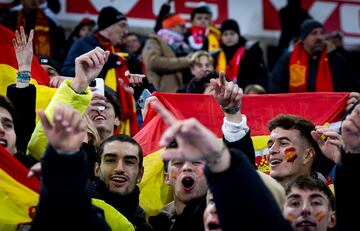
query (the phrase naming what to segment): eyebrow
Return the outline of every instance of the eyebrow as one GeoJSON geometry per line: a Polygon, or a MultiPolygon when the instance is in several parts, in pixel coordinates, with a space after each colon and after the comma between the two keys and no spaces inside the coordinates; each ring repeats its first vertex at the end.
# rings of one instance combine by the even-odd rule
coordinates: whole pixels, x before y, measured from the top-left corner
{"type": "Polygon", "coordinates": [[[105,158],[106,157],[117,157],[117,155],[113,153],[106,153],[102,156],[105,158]]]}
{"type": "MultiPolygon", "coordinates": [[[[276,140],[285,141],[283,140],[291,142],[291,140],[287,137],[278,137],[280,138],[276,138],[276,140]]],[[[267,143],[269,145],[270,142],[274,142],[274,141],[270,139],[267,143]]]]}
{"type": "Polygon", "coordinates": [[[315,194],[311,194],[310,197],[311,198],[325,198],[322,194],[318,193],[313,193],[315,194]]]}
{"type": "Polygon", "coordinates": [[[1,117],[1,122],[9,122],[13,124],[14,123],[13,120],[7,117],[1,117]]]}
{"type": "Polygon", "coordinates": [[[297,199],[301,197],[301,195],[297,194],[290,194],[287,198],[287,199],[291,199],[292,198],[297,199]]]}

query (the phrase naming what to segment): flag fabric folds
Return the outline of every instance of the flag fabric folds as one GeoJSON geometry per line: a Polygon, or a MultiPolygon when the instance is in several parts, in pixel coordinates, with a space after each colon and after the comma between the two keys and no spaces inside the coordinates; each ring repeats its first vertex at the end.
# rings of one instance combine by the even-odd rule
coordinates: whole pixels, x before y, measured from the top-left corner
{"type": "MultiPolygon", "coordinates": [[[[267,151],[268,131],[267,125],[269,120],[275,116],[281,114],[292,114],[304,117],[317,125],[339,121],[344,113],[348,93],[296,93],[292,94],[260,95],[245,95],[243,99],[241,112],[246,115],[254,145],[256,156],[256,164],[259,170],[265,172],[269,172],[269,165],[266,158],[267,151]]],[[[141,191],[140,198],[140,204],[145,210],[148,216],[156,215],[161,208],[167,203],[171,201],[172,195],[171,188],[163,183],[163,163],[161,157],[161,151],[158,143],[161,136],[167,127],[159,117],[156,112],[149,108],[142,130],[134,137],[142,147],[144,154],[144,175],[143,179],[139,185],[141,191]]],[[[158,93],[153,93],[165,107],[174,114],[177,119],[182,119],[194,117],[217,135],[220,139],[222,136],[221,128],[224,115],[216,101],[212,95],[158,93]]]]}

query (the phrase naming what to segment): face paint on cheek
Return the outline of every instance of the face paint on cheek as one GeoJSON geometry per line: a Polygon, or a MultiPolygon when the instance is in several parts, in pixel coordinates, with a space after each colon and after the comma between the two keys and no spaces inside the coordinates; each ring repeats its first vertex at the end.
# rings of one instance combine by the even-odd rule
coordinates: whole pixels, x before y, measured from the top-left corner
{"type": "Polygon", "coordinates": [[[292,147],[290,148],[288,148],[284,150],[285,156],[286,161],[289,162],[294,162],[297,157],[298,157],[296,153],[296,149],[292,147]]]}
{"type": "Polygon", "coordinates": [[[315,216],[315,218],[318,219],[316,220],[320,222],[325,216],[325,215],[324,211],[322,211],[318,212],[315,216]]]}
{"type": "Polygon", "coordinates": [[[293,223],[294,222],[296,218],[293,214],[289,213],[287,216],[287,220],[291,223],[293,223]]]}
{"type": "Polygon", "coordinates": [[[175,182],[177,180],[178,174],[172,172],[171,175],[171,179],[175,182]]]}

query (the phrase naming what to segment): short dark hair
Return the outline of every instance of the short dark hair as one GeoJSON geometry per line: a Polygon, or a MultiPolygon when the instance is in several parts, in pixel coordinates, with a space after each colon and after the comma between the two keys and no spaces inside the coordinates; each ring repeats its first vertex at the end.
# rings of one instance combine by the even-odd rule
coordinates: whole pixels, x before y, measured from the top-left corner
{"type": "Polygon", "coordinates": [[[98,149],[97,156],[99,165],[101,162],[101,157],[104,151],[104,148],[106,144],[114,141],[127,142],[132,144],[138,147],[138,154],[137,152],[139,159],[139,168],[143,167],[143,152],[141,147],[138,142],[131,137],[127,135],[121,134],[117,134],[119,135],[113,135],[104,140],[100,145],[100,146],[98,149]]]}
{"type": "Polygon", "coordinates": [[[13,104],[9,98],[3,95],[0,95],[0,107],[2,107],[8,111],[12,118],[14,126],[15,134],[17,130],[18,116],[18,115],[15,108],[13,104]]]}
{"type": "Polygon", "coordinates": [[[215,71],[211,72],[205,77],[199,78],[194,78],[190,81],[186,90],[187,93],[192,93],[203,94],[207,86],[207,84],[209,84],[211,79],[215,79],[218,78],[218,73],[215,71]]]}
{"type": "Polygon", "coordinates": [[[105,85],[104,92],[105,94],[105,98],[111,103],[113,107],[115,112],[115,116],[119,118],[119,116],[121,113],[121,108],[118,96],[116,92],[112,89],[109,87],[105,85]]]}
{"type": "Polygon", "coordinates": [[[303,190],[316,190],[316,189],[325,194],[329,200],[329,205],[332,210],[335,211],[335,197],[331,190],[329,188],[322,180],[309,176],[300,176],[287,185],[285,187],[286,196],[290,193],[293,188],[297,188],[303,190]]]}
{"type": "Polygon", "coordinates": [[[209,14],[211,15],[212,13],[209,6],[202,6],[195,8],[191,13],[191,20],[192,22],[196,14],[209,14]]]}

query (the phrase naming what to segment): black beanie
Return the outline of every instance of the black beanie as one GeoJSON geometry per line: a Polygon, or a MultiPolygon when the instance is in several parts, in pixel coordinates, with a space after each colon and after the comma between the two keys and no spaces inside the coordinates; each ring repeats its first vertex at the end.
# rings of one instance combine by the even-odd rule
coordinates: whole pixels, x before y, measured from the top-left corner
{"type": "Polygon", "coordinates": [[[38,57],[38,61],[39,61],[41,65],[48,65],[54,68],[58,73],[59,75],[61,72],[61,66],[55,59],[45,56],[40,56],[38,57]]]}
{"type": "Polygon", "coordinates": [[[224,31],[229,30],[230,30],[234,31],[240,35],[240,31],[238,23],[234,20],[233,19],[229,19],[227,20],[226,20],[222,23],[221,28],[221,33],[224,33],[224,31]]]}
{"type": "Polygon", "coordinates": [[[191,20],[192,22],[195,16],[195,14],[212,14],[210,7],[206,5],[202,6],[201,6],[194,9],[191,13],[191,20]]]}
{"type": "Polygon", "coordinates": [[[106,7],[102,8],[99,14],[98,19],[98,24],[99,30],[102,30],[122,20],[126,20],[126,18],[124,14],[123,14],[113,7],[109,6],[110,7],[106,7]]]}
{"type": "Polygon", "coordinates": [[[324,26],[319,22],[315,20],[311,19],[306,19],[301,25],[301,27],[300,36],[303,41],[312,31],[313,30],[317,28],[324,28],[324,26]]]}

